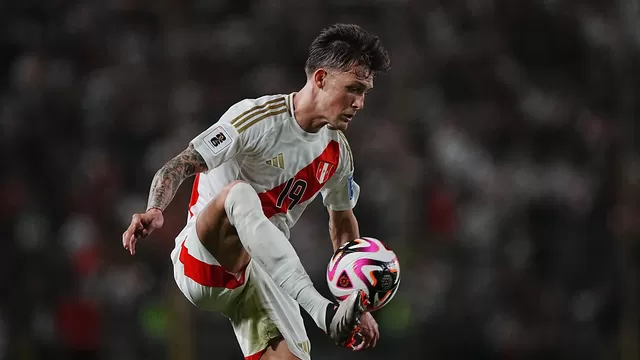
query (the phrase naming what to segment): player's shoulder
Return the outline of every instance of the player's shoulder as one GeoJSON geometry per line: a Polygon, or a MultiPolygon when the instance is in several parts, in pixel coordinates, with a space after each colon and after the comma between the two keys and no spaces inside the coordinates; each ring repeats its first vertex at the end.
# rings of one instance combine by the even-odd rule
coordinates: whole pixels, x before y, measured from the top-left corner
{"type": "Polygon", "coordinates": [[[329,139],[335,141],[339,143],[341,147],[346,146],[344,147],[349,147],[349,142],[345,133],[341,130],[335,129],[328,126],[327,127],[326,125],[325,130],[328,135],[329,139]]]}
{"type": "Polygon", "coordinates": [[[254,132],[264,132],[278,123],[279,120],[289,112],[288,95],[279,94],[275,95],[267,95],[256,98],[250,98],[244,99],[232,105],[224,116],[224,120],[229,122],[240,134],[250,129],[254,132]]]}
{"type": "Polygon", "coordinates": [[[332,140],[338,142],[342,156],[341,157],[341,161],[346,161],[350,165],[347,167],[349,171],[353,171],[354,163],[352,151],[346,134],[342,130],[332,129],[327,129],[328,133],[332,140]]]}

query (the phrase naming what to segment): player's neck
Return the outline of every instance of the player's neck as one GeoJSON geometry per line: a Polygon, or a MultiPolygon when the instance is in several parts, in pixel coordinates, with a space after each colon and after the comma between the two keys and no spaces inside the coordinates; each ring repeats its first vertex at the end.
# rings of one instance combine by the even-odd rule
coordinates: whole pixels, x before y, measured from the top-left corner
{"type": "Polygon", "coordinates": [[[294,115],[295,119],[301,128],[307,132],[311,133],[315,133],[319,131],[328,123],[326,119],[319,114],[315,109],[315,105],[312,100],[311,91],[306,86],[293,95],[293,99],[294,115]]]}

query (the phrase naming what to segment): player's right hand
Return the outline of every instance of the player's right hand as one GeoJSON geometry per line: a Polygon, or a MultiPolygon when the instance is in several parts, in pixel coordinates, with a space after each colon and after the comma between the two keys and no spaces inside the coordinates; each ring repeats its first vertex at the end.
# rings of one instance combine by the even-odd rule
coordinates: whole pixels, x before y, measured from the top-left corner
{"type": "Polygon", "coordinates": [[[355,351],[359,351],[364,349],[371,348],[375,347],[378,340],[380,336],[379,331],[378,325],[374,318],[369,312],[365,312],[360,319],[360,322],[358,332],[360,338],[357,342],[352,348],[355,351]]]}
{"type": "Polygon", "coordinates": [[[135,247],[138,240],[142,238],[146,238],[151,232],[162,227],[164,222],[162,211],[158,209],[149,209],[146,213],[134,214],[132,217],[131,223],[127,230],[123,234],[122,239],[123,247],[130,251],[131,255],[135,255],[135,247]]]}

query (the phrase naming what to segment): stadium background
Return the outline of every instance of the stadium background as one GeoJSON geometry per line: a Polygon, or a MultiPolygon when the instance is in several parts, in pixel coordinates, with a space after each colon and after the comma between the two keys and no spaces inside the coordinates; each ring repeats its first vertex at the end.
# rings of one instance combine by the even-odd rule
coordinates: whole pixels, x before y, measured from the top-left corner
{"type": "MultiPolygon", "coordinates": [[[[166,213],[166,227],[141,245],[135,258],[123,251],[120,238],[133,212],[143,210],[152,174],[235,101],[249,97],[294,91],[304,84],[303,65],[308,45],[321,28],[337,21],[358,23],[381,37],[392,56],[393,71],[378,78],[365,110],[348,129],[363,195],[356,210],[363,234],[387,241],[400,255],[403,278],[398,296],[377,315],[383,336],[376,350],[358,354],[336,348],[313,326],[309,327],[314,359],[639,359],[638,247],[640,200],[637,132],[640,40],[638,3],[633,0],[606,1],[536,0],[362,1],[348,0],[263,1],[7,0],[0,2],[0,238],[0,359],[241,359],[229,322],[220,316],[201,312],[186,302],[173,284],[168,253],[185,218],[190,182],[185,183],[166,213]]],[[[292,241],[315,282],[326,295],[323,273],[331,252],[324,210],[318,201],[312,206],[293,230],[292,241]]]]}

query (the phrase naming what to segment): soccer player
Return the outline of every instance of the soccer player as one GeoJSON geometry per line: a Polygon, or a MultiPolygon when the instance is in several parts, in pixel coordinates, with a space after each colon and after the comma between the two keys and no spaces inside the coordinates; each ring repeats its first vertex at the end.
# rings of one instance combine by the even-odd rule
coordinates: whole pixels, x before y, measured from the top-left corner
{"type": "Polygon", "coordinates": [[[341,245],[360,236],[353,210],[359,195],[359,187],[353,180],[354,163],[348,143],[343,133],[358,111],[363,108],[367,92],[372,89],[375,73],[389,70],[389,56],[378,38],[356,25],[336,24],[323,30],[312,42],[305,66],[307,81],[303,88],[291,94],[263,96],[257,99],[245,99],[230,107],[215,124],[194,138],[186,149],[168,162],[156,173],[152,183],[146,212],[133,215],[131,224],[122,236],[123,245],[133,256],[138,241],[163,225],[163,214],[184,179],[195,176],[186,225],[178,235],[171,255],[176,283],[187,299],[202,309],[220,312],[229,317],[245,359],[310,359],[310,345],[299,309],[299,304],[338,345],[358,350],[374,346],[379,336],[377,323],[364,309],[366,301],[363,291],[356,291],[338,305],[323,297],[314,287],[288,238],[290,229],[297,221],[308,204],[320,193],[329,213],[329,231],[334,251],[341,245]]]}

